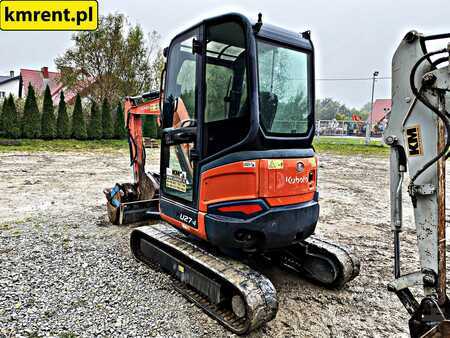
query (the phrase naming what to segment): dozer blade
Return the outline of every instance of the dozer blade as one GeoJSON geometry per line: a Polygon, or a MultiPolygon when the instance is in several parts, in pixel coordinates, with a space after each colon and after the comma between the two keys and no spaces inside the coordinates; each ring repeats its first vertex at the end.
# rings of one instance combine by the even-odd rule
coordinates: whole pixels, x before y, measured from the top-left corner
{"type": "Polygon", "coordinates": [[[271,320],[275,317],[278,307],[275,289],[269,279],[242,263],[219,255],[213,255],[198,243],[164,224],[157,224],[133,229],[130,238],[130,244],[133,255],[139,260],[154,268],[158,268],[169,274],[175,278],[174,288],[189,300],[193,302],[208,314],[234,333],[239,334],[245,334],[271,320]]]}
{"type": "Polygon", "coordinates": [[[358,258],[348,250],[331,242],[311,236],[307,239],[299,243],[289,247],[278,253],[275,259],[281,266],[292,270],[315,283],[330,288],[340,288],[360,274],[360,263],[358,258]]]}
{"type": "Polygon", "coordinates": [[[147,200],[130,202],[122,203],[117,207],[113,205],[108,201],[107,206],[108,217],[111,223],[117,225],[124,225],[134,223],[144,222],[152,220],[160,220],[159,209],[159,199],[153,199],[151,200],[147,200]]]}

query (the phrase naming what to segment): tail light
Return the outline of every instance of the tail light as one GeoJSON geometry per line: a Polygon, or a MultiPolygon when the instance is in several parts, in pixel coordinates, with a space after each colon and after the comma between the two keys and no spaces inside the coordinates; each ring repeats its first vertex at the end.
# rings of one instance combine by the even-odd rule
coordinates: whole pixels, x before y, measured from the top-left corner
{"type": "Polygon", "coordinates": [[[217,210],[224,213],[242,213],[246,215],[251,215],[259,212],[263,210],[262,206],[261,205],[254,203],[256,204],[252,204],[236,205],[219,207],[217,210]]]}
{"type": "Polygon", "coordinates": [[[225,216],[237,218],[246,219],[251,218],[263,212],[269,208],[263,200],[248,200],[246,201],[241,201],[227,202],[221,203],[214,205],[208,207],[208,213],[225,216]]]}
{"type": "Polygon", "coordinates": [[[315,171],[314,169],[310,171],[308,177],[309,186],[310,188],[314,188],[314,187],[316,183],[316,169],[315,171]]]}

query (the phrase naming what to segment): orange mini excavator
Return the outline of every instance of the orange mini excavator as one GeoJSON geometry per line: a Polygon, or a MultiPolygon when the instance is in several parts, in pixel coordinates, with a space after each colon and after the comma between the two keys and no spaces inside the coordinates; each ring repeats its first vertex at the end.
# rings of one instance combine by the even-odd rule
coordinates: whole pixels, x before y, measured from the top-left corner
{"type": "Polygon", "coordinates": [[[297,33],[262,23],[261,15],[254,24],[241,14],[229,14],[205,20],[177,35],[165,50],[166,66],[162,74],[161,92],[126,98],[126,123],[129,133],[130,153],[135,183],[118,185],[105,191],[110,218],[113,223],[122,224],[156,218],[161,219],[159,223],[135,228],[130,235],[131,250],[136,258],[173,276],[174,288],[230,330],[238,334],[247,333],[275,317],[278,304],[275,290],[270,280],[257,270],[258,264],[276,264],[327,287],[340,287],[359,274],[359,261],[345,249],[313,236],[319,214],[317,183],[317,162],[312,145],[314,134],[314,51],[309,32],[297,33]],[[141,117],[146,114],[160,115],[161,139],[160,174],[146,173],[141,117]]]}

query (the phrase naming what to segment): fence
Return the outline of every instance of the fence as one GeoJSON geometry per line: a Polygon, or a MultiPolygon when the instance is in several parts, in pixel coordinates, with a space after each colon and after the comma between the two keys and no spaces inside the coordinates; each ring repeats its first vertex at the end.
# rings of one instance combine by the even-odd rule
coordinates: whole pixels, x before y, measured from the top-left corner
{"type": "MultiPolygon", "coordinates": [[[[354,136],[365,137],[367,124],[365,121],[360,121],[346,120],[342,121],[334,120],[316,120],[316,136],[354,136]]],[[[373,126],[371,136],[374,137],[381,137],[385,127],[385,123],[380,123],[373,126]]]]}

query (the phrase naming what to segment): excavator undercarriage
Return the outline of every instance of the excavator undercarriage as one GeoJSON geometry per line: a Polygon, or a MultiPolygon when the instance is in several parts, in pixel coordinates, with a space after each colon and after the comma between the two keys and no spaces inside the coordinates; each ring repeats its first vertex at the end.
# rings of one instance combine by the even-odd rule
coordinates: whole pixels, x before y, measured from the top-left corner
{"type": "Polygon", "coordinates": [[[242,263],[242,257],[239,261],[223,254],[220,250],[183,234],[163,222],[134,229],[131,234],[130,245],[135,258],[153,268],[160,269],[174,277],[174,288],[189,300],[193,302],[235,334],[245,334],[275,318],[278,308],[276,291],[270,280],[258,271],[258,267],[252,268],[252,262],[263,259],[268,263],[288,269],[313,282],[329,288],[340,288],[359,274],[359,260],[348,251],[329,242],[313,237],[285,249],[259,255],[253,255],[247,258],[248,264],[242,263]]]}

